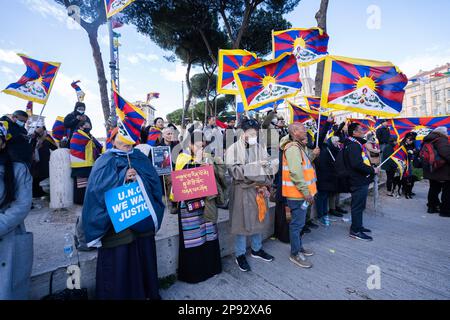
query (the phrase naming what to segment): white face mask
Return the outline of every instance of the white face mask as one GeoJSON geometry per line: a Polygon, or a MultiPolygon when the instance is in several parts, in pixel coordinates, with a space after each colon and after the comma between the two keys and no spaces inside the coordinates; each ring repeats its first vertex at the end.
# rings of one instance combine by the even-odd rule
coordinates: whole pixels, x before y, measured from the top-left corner
{"type": "Polygon", "coordinates": [[[78,109],[77,110],[80,114],[84,114],[85,112],[85,111],[81,109],[82,110],[78,109]]]}
{"type": "Polygon", "coordinates": [[[25,122],[21,121],[17,119],[16,122],[16,124],[20,126],[20,127],[24,127],[25,126],[25,122]]]}
{"type": "Polygon", "coordinates": [[[248,144],[251,145],[256,145],[258,141],[257,138],[258,137],[250,137],[248,140],[248,144]]]}

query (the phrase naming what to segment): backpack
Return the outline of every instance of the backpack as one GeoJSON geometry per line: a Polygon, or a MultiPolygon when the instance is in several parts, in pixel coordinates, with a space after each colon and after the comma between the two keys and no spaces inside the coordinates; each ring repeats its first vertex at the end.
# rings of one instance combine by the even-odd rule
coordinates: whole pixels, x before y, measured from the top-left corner
{"type": "Polygon", "coordinates": [[[430,142],[428,142],[423,144],[421,149],[419,153],[419,157],[422,164],[424,168],[427,167],[430,172],[431,173],[437,170],[445,165],[446,163],[445,159],[442,159],[434,145],[434,141],[435,142],[440,138],[437,138],[430,142]]]}
{"type": "Polygon", "coordinates": [[[349,170],[347,165],[346,164],[345,155],[345,151],[347,147],[345,146],[344,148],[339,151],[336,157],[335,164],[335,169],[337,174],[338,182],[338,192],[343,193],[349,193],[350,191],[350,170],[349,170]]]}

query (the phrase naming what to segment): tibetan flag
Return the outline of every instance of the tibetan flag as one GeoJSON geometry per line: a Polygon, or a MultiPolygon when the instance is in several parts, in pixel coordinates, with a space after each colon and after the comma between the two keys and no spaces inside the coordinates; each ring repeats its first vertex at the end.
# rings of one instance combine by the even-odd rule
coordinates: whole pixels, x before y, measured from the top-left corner
{"type": "Polygon", "coordinates": [[[351,119],[350,117],[349,121],[352,123],[357,123],[361,126],[367,131],[376,132],[375,124],[376,123],[372,121],[367,119],[351,119]]]}
{"type": "Polygon", "coordinates": [[[254,65],[255,64],[260,63],[260,61],[254,53],[249,52],[245,50],[225,50],[221,49],[219,52],[219,58],[218,65],[219,63],[217,82],[217,89],[219,93],[226,94],[238,95],[239,92],[233,73],[236,70],[254,65]]]}
{"type": "Polygon", "coordinates": [[[322,105],[323,107],[349,111],[378,116],[385,116],[387,117],[396,116],[401,112],[404,94],[404,89],[408,81],[407,77],[395,66],[389,62],[372,61],[333,56],[329,56],[325,58],[325,65],[324,78],[322,90],[322,105]]]}
{"type": "Polygon", "coordinates": [[[52,137],[58,142],[62,140],[65,135],[66,137],[66,129],[64,126],[64,117],[58,116],[55,121],[52,128],[52,137]]]}
{"type": "Polygon", "coordinates": [[[112,28],[113,29],[121,28],[124,24],[124,15],[122,13],[118,13],[111,18],[112,28]]]}
{"type": "Polygon", "coordinates": [[[156,146],[158,140],[161,136],[162,135],[162,131],[158,128],[154,127],[151,127],[149,131],[147,140],[147,144],[153,147],[156,146]]]}
{"type": "Polygon", "coordinates": [[[316,27],[308,29],[297,28],[273,32],[272,35],[272,42],[274,58],[277,58],[284,53],[292,53],[296,57],[297,61],[300,66],[307,66],[318,62],[324,59],[328,52],[327,52],[329,37],[322,29],[316,27]]]}
{"type": "Polygon", "coordinates": [[[299,78],[299,71],[295,57],[291,54],[285,53],[277,59],[261,63],[245,68],[233,72],[235,78],[246,110],[251,110],[280,99],[295,96],[300,91],[302,84],[299,78]]]}
{"type": "Polygon", "coordinates": [[[402,145],[398,145],[394,148],[394,152],[391,156],[391,158],[397,165],[400,173],[400,177],[407,176],[409,175],[409,171],[408,154],[406,148],[402,145]]]}
{"type": "Polygon", "coordinates": [[[48,141],[48,142],[56,147],[58,147],[57,143],[55,141],[51,135],[47,132],[47,135],[45,140],[48,141]]]}
{"type": "Polygon", "coordinates": [[[437,117],[423,117],[401,118],[391,119],[393,126],[394,130],[398,136],[399,140],[403,139],[407,133],[412,132],[418,133],[416,139],[422,141],[424,137],[428,135],[432,130],[438,127],[443,126],[447,128],[447,131],[450,135],[450,117],[446,116],[441,116],[437,117]]]}
{"type": "Polygon", "coordinates": [[[118,129],[119,127],[118,137],[122,142],[133,145],[139,141],[140,137],[141,128],[145,121],[145,115],[143,111],[137,107],[127,101],[121,97],[117,91],[115,84],[113,82],[114,100],[116,108],[116,112],[118,117],[118,129]]]}
{"type": "Polygon", "coordinates": [[[105,2],[106,14],[108,19],[110,18],[124,9],[133,2],[136,0],[105,0],[105,2]]]}
{"type": "Polygon", "coordinates": [[[21,57],[27,68],[25,74],[16,82],[9,85],[3,92],[13,95],[26,100],[42,104],[46,103],[49,96],[60,65],[60,63],[52,62],[44,62],[32,59],[22,54],[17,54],[21,57]]]}
{"type": "Polygon", "coordinates": [[[305,96],[304,97],[306,107],[310,110],[317,111],[317,112],[321,110],[321,103],[320,98],[317,97],[305,96]]]}
{"type": "Polygon", "coordinates": [[[160,93],[156,92],[151,92],[147,94],[147,103],[149,104],[151,100],[151,99],[156,98],[154,99],[159,99],[159,97],[160,93]]]}
{"type": "MultiPolygon", "coordinates": [[[[292,103],[293,102],[287,102],[288,107],[290,108],[291,114],[291,123],[298,122],[302,123],[305,127],[307,132],[311,137],[312,144],[314,143],[317,135],[317,124],[319,117],[319,112],[312,110],[310,110],[305,107],[300,106],[292,103]]],[[[322,114],[320,120],[320,125],[322,128],[325,124],[328,118],[326,115],[322,114]]]]}
{"type": "MultiPolygon", "coordinates": [[[[304,123],[304,122],[309,120],[312,119],[316,122],[318,121],[319,116],[319,112],[315,110],[312,110],[305,106],[297,105],[291,102],[287,102],[288,107],[290,107],[291,113],[291,123],[296,122],[304,123]]],[[[323,126],[327,120],[328,118],[328,113],[326,112],[322,112],[321,114],[320,125],[323,126]]]]}
{"type": "Polygon", "coordinates": [[[26,109],[26,111],[29,117],[31,117],[33,114],[33,101],[29,101],[27,104],[26,109]]]}

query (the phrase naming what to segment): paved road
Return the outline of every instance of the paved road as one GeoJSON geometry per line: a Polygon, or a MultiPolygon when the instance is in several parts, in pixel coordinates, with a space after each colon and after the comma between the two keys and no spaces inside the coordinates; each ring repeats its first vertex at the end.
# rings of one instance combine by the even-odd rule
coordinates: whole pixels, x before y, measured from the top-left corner
{"type": "Polygon", "coordinates": [[[302,269],[297,267],[288,260],[289,246],[276,240],[269,240],[264,243],[265,250],[275,256],[275,262],[269,263],[247,257],[253,272],[244,273],[239,270],[232,257],[223,258],[223,273],[202,283],[193,285],[177,282],[166,290],[161,290],[162,299],[329,299],[450,299],[450,219],[426,213],[426,196],[428,188],[427,181],[416,184],[415,191],[418,195],[412,200],[391,198],[386,196],[381,197],[377,212],[373,209],[373,199],[369,199],[369,204],[365,214],[365,226],[373,231],[374,241],[369,243],[351,239],[348,235],[349,224],[342,221],[336,222],[329,228],[321,227],[304,237],[305,247],[311,248],[317,253],[311,259],[314,264],[312,269],[302,269]],[[368,277],[367,268],[372,265],[379,266],[381,273],[381,289],[369,290],[367,286],[368,277]]]}

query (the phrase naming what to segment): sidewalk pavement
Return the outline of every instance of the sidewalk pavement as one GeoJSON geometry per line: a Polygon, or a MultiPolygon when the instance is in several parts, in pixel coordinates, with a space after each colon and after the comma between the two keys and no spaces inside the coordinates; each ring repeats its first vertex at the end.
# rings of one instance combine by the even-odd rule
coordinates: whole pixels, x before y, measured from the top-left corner
{"type": "Polygon", "coordinates": [[[315,256],[310,258],[314,265],[312,269],[301,269],[288,260],[290,246],[275,240],[269,240],[264,243],[264,249],[275,257],[274,261],[269,263],[247,256],[253,271],[245,273],[239,270],[232,256],[223,259],[223,272],[216,276],[202,283],[193,285],[181,282],[177,282],[166,290],[161,290],[162,299],[191,299],[195,300],[212,299],[244,299],[248,300],[261,299],[279,300],[284,299],[353,299],[360,300],[383,299],[450,299],[450,219],[426,213],[427,182],[420,182],[415,186],[416,198],[411,200],[382,196],[386,191],[380,191],[381,198],[377,213],[373,209],[373,200],[369,199],[364,218],[364,226],[372,230],[374,242],[365,242],[348,238],[349,224],[342,221],[333,223],[331,227],[321,227],[304,236],[304,246],[315,250],[315,256]],[[367,285],[368,278],[374,273],[367,273],[368,266],[376,266],[381,269],[380,289],[369,290],[367,285]]]}

